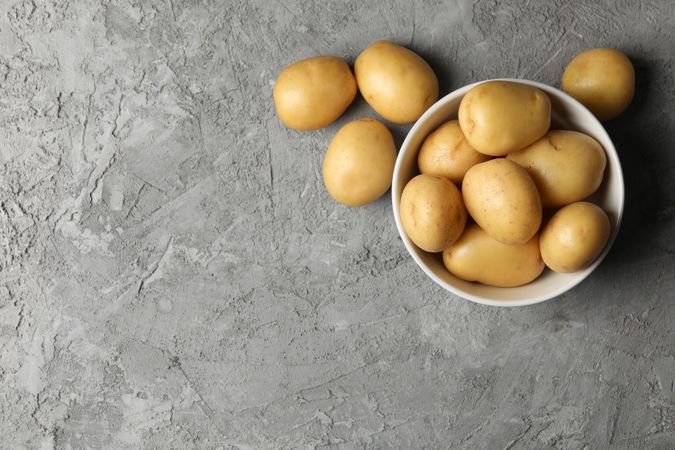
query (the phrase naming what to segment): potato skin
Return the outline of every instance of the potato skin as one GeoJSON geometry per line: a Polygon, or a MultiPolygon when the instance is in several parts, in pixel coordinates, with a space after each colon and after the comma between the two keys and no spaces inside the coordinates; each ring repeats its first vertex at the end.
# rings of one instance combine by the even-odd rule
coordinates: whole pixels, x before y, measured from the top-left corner
{"type": "Polygon", "coordinates": [[[457,120],[451,120],[443,124],[425,138],[418,154],[418,165],[421,173],[445,177],[456,183],[461,184],[466,171],[474,165],[488,160],[490,157],[476,151],[468,142],[461,129],[457,120]]]}
{"type": "Polygon", "coordinates": [[[485,232],[493,238],[505,244],[521,244],[530,240],[540,227],[542,216],[541,201],[535,184],[525,169],[514,162],[504,158],[497,158],[474,166],[467,171],[462,186],[462,192],[465,205],[469,213],[485,232]]]}
{"type": "Polygon", "coordinates": [[[324,183],[330,195],[340,203],[350,206],[360,206],[374,201],[383,195],[390,187],[396,158],[396,146],[390,131],[381,123],[375,119],[365,118],[345,124],[336,134],[330,144],[324,158],[323,165],[323,177],[324,183]]]}
{"type": "Polygon", "coordinates": [[[633,98],[635,87],[635,71],[630,59],[620,51],[610,48],[596,48],[581,53],[572,59],[565,69],[562,79],[563,90],[586,106],[600,121],[607,121],[613,119],[627,108],[633,98]]]}
{"type": "Polygon", "coordinates": [[[530,240],[522,244],[504,244],[492,238],[476,224],[469,224],[458,240],[443,251],[443,262],[448,271],[454,275],[466,281],[476,281],[487,285],[499,287],[513,287],[526,284],[537,278],[543,272],[544,264],[539,251],[539,235],[535,234],[530,240]]]}
{"type": "Polygon", "coordinates": [[[542,137],[550,128],[551,106],[550,99],[543,91],[531,86],[513,82],[501,81],[492,81],[477,85],[467,92],[461,101],[458,113],[459,123],[470,144],[479,152],[493,156],[502,156],[525,147],[542,137]]]}
{"type": "Polygon", "coordinates": [[[404,124],[417,120],[438,98],[439,87],[437,77],[427,62],[415,53],[408,49],[385,40],[375,42],[366,48],[357,58],[354,65],[354,70],[359,90],[368,104],[380,115],[393,123],[404,124]]]}
{"type": "Polygon", "coordinates": [[[535,183],[539,191],[543,207],[547,208],[563,206],[578,201],[582,200],[596,191],[602,182],[606,165],[606,155],[601,145],[593,138],[583,133],[572,131],[557,130],[548,132],[544,137],[524,149],[509,154],[507,158],[517,163],[527,170],[535,183]]]}
{"type": "Polygon", "coordinates": [[[355,79],[348,65],[343,59],[332,56],[319,56],[295,62],[282,70],[274,85],[273,94],[276,111],[279,118],[287,127],[300,131],[322,128],[334,121],[345,111],[355,98],[357,87],[355,79]]]}
{"type": "Polygon", "coordinates": [[[540,246],[542,257],[547,266],[556,272],[567,273],[575,272],[586,268],[592,264],[606,246],[610,235],[611,227],[609,220],[606,214],[601,208],[594,204],[586,202],[577,202],[564,207],[557,211],[543,229],[540,240],[540,246]]]}
{"type": "Polygon", "coordinates": [[[448,179],[425,174],[421,174],[409,181],[403,190],[400,203],[400,215],[403,228],[407,236],[420,248],[428,252],[439,252],[453,243],[461,234],[465,226],[467,217],[461,194],[456,186],[448,179]]]}

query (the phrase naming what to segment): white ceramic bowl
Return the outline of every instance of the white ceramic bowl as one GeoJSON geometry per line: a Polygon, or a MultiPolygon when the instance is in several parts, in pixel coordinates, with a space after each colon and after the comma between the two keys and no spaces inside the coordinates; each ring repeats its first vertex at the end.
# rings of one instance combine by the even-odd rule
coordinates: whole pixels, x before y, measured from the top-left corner
{"type": "Polygon", "coordinates": [[[604,147],[607,157],[607,166],[602,186],[588,199],[603,208],[610,218],[612,232],[607,245],[595,262],[585,270],[570,274],[556,273],[547,268],[541,276],[531,283],[520,287],[508,288],[493,287],[465,281],[454,276],[445,269],[440,254],[431,254],[423,251],[414,245],[404,233],[400,220],[399,205],[402,191],[407,182],[419,173],[417,162],[417,154],[425,137],[446,121],[457,118],[457,113],[461,99],[473,87],[481,82],[463,87],[445,96],[429,108],[417,121],[408,134],[399,152],[394,171],[392,185],[393,210],[398,231],[408,251],[421,269],[433,280],[448,291],[474,302],[494,306],[521,306],[533,304],[554,298],[569,290],[586,278],[601,263],[615,240],[621,221],[624,205],[624,184],[621,166],[616,150],[610,138],[601,124],[588,109],[572,97],[553,87],[536,82],[518,79],[504,79],[540,88],[549,96],[552,104],[552,128],[575,130],[591,135],[604,147]]]}

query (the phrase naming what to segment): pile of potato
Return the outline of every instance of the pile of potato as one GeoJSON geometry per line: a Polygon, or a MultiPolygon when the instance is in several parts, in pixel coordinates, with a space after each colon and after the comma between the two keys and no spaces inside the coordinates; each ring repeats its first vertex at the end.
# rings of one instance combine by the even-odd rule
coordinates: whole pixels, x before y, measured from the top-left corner
{"type": "MultiPolygon", "coordinates": [[[[277,113],[284,125],[297,130],[312,130],[327,126],[342,115],[355,98],[358,89],[365,100],[384,119],[397,124],[406,124],[416,121],[438,98],[439,89],[437,77],[427,62],[414,52],[388,41],[375,41],[356,58],[353,75],[345,60],[332,56],[322,56],[299,61],[285,68],[276,80],[273,94],[277,113]]],[[[391,184],[396,154],[394,139],[387,127],[376,119],[364,118],[345,125],[337,133],[327,149],[323,165],[323,179],[328,192],[336,201],[349,206],[361,206],[376,200],[388,190],[391,184]]]]}
{"type": "Polygon", "coordinates": [[[583,269],[595,260],[606,244],[610,234],[610,222],[604,211],[595,205],[582,201],[599,188],[606,166],[606,156],[600,144],[590,136],[575,131],[551,130],[551,104],[546,94],[533,86],[505,81],[492,81],[473,87],[461,100],[457,120],[447,121],[425,139],[418,154],[419,174],[404,187],[400,204],[401,223],[408,237],[420,248],[428,252],[442,252],[444,265],[454,275],[465,280],[501,287],[519,286],[531,282],[541,274],[545,265],[558,272],[571,272],[583,269]],[[561,208],[543,226],[544,208],[561,208]]]}
{"type": "MultiPolygon", "coordinates": [[[[611,225],[606,213],[594,204],[583,201],[601,186],[607,161],[603,148],[594,138],[575,131],[551,130],[551,103],[545,92],[526,84],[494,80],[474,86],[462,99],[456,120],[447,121],[427,136],[418,153],[419,174],[407,183],[400,199],[400,217],[405,234],[423,251],[441,253],[446,269],[459,278],[499,287],[514,287],[536,280],[546,266],[557,272],[574,272],[590,266],[610,239],[611,225]]],[[[358,89],[368,104],[383,118],[398,125],[414,122],[438,99],[438,81],[431,67],[416,53],[388,41],[377,41],[365,49],[354,62],[354,75],[343,58],[322,56],[299,61],[285,68],[276,81],[273,94],[277,115],[286,126],[298,130],[311,130],[327,126],[343,114],[355,98],[358,89]]],[[[392,135],[385,125],[374,118],[365,118],[343,125],[330,143],[323,162],[323,180],[332,198],[351,207],[373,202],[390,188],[397,150],[392,135]]],[[[609,120],[626,109],[634,94],[634,71],[629,59],[617,50],[602,48],[581,53],[570,62],[563,75],[563,89],[584,104],[601,120],[609,120]]]]}

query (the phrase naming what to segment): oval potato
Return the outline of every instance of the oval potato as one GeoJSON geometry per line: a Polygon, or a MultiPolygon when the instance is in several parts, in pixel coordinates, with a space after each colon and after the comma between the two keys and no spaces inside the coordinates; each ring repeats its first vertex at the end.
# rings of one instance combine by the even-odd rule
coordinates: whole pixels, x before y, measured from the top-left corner
{"type": "Polygon", "coordinates": [[[338,118],[354,100],[357,88],[355,79],[348,65],[343,59],[332,56],[320,56],[299,61],[288,66],[280,73],[274,85],[273,94],[276,111],[279,118],[287,127],[298,130],[312,130],[326,126],[338,118]]]}
{"type": "Polygon", "coordinates": [[[543,91],[534,87],[518,83],[505,81],[492,81],[477,85],[467,92],[461,101],[458,113],[459,123],[470,144],[479,152],[493,156],[502,156],[525,147],[542,137],[550,128],[551,106],[549,98],[543,91]]]}
{"type": "Polygon", "coordinates": [[[601,208],[594,204],[586,202],[577,202],[562,208],[554,214],[541,233],[540,246],[543,259],[547,266],[556,272],[569,273],[578,271],[586,268],[592,264],[603,250],[609,239],[611,228],[609,220],[606,214],[601,208]]]}
{"type": "Polygon", "coordinates": [[[579,132],[558,130],[549,132],[542,138],[524,149],[511,153],[506,157],[525,168],[536,184],[539,191],[543,207],[558,207],[584,199],[597,190],[602,181],[606,164],[606,156],[602,147],[596,140],[589,136],[579,132]]]}
{"type": "Polygon", "coordinates": [[[339,202],[349,206],[360,206],[374,201],[383,195],[390,187],[396,158],[396,147],[392,136],[388,128],[375,119],[366,118],[345,124],[336,134],[330,143],[323,162],[323,179],[326,187],[331,196],[339,202]]]}
{"type": "Polygon", "coordinates": [[[497,158],[474,166],[467,171],[462,184],[462,192],[465,205],[467,210],[476,222],[493,238],[505,244],[513,244],[524,243],[530,240],[540,227],[542,216],[542,210],[540,198],[535,184],[525,169],[514,162],[504,158],[497,158]]]}
{"type": "Polygon", "coordinates": [[[391,42],[382,40],[375,42],[366,48],[357,58],[354,65],[354,70],[358,87],[365,100],[376,112],[389,121],[399,124],[404,124],[412,122],[419,118],[438,98],[438,81],[433,71],[426,61],[410,50],[391,42]]]}
{"type": "Polygon", "coordinates": [[[539,249],[539,235],[535,234],[530,240],[522,244],[504,244],[492,238],[475,223],[467,226],[461,237],[454,243],[443,251],[443,262],[448,271],[454,275],[466,281],[476,281],[487,285],[499,287],[513,287],[526,284],[534,280],[542,273],[544,266],[539,249]]]}
{"type": "Polygon", "coordinates": [[[461,129],[457,120],[451,120],[443,124],[425,138],[418,155],[418,165],[421,173],[445,177],[456,183],[461,183],[467,170],[474,165],[488,160],[490,157],[476,151],[468,142],[461,129]]]}
{"type": "Polygon", "coordinates": [[[445,178],[422,174],[409,181],[403,190],[400,202],[400,216],[403,229],[412,242],[423,250],[430,252],[439,252],[454,242],[461,234],[465,226],[467,217],[461,194],[458,189],[452,182],[445,178]]]}
{"type": "Polygon", "coordinates": [[[627,108],[633,97],[635,89],[635,71],[630,59],[620,51],[610,48],[596,48],[581,53],[572,59],[565,69],[562,79],[563,90],[586,106],[599,120],[604,121],[610,120],[617,116],[627,108]]]}

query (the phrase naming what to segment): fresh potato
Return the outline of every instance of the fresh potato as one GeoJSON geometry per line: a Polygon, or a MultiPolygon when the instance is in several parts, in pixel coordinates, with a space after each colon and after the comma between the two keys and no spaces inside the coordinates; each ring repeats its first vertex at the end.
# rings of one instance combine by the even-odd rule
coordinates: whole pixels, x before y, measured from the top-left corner
{"type": "Polygon", "coordinates": [[[542,210],[540,198],[535,184],[525,169],[510,160],[503,158],[497,158],[474,166],[467,171],[462,184],[462,192],[465,205],[469,213],[485,232],[493,238],[505,244],[522,244],[528,242],[540,227],[542,216],[542,210]]]}
{"type": "Polygon", "coordinates": [[[577,202],[562,208],[554,214],[541,233],[540,246],[543,259],[547,266],[556,272],[569,273],[584,269],[591,265],[603,250],[609,239],[611,226],[606,213],[599,207],[594,204],[586,202],[577,202]]]}
{"type": "Polygon", "coordinates": [[[374,201],[383,195],[390,187],[396,158],[396,147],[390,131],[381,123],[375,119],[365,118],[347,124],[340,129],[330,143],[323,162],[323,180],[330,195],[339,202],[349,206],[360,206],[374,201]]]}
{"type": "Polygon", "coordinates": [[[528,85],[504,81],[492,81],[477,85],[467,92],[461,101],[458,113],[459,123],[470,144],[479,152],[494,156],[502,156],[525,147],[542,137],[550,129],[551,105],[549,98],[543,91],[528,85]]]}
{"type": "Polygon", "coordinates": [[[400,202],[400,215],[403,228],[407,236],[421,249],[430,252],[439,252],[454,242],[461,234],[464,228],[467,217],[461,194],[456,186],[448,179],[425,174],[421,174],[409,181],[403,190],[400,202]]]}
{"type": "Polygon", "coordinates": [[[343,59],[332,56],[320,56],[299,61],[288,66],[279,74],[274,86],[273,95],[277,113],[282,122],[288,127],[298,130],[312,130],[326,126],[338,118],[354,100],[356,93],[356,82],[348,65],[343,59]]]}
{"type": "Polygon", "coordinates": [[[456,242],[443,251],[443,261],[446,268],[454,275],[466,281],[477,281],[487,285],[499,287],[513,287],[526,284],[534,280],[542,273],[544,266],[539,249],[539,235],[535,234],[530,240],[522,244],[504,244],[492,238],[475,223],[467,226],[464,232],[456,242]]]}
{"type": "Polygon", "coordinates": [[[467,170],[474,165],[488,160],[490,157],[476,151],[467,141],[456,119],[446,122],[426,137],[418,154],[418,165],[421,173],[445,177],[460,185],[467,170]]]}
{"type": "Polygon", "coordinates": [[[433,71],[426,61],[412,51],[388,41],[376,41],[365,49],[357,58],[354,65],[354,70],[358,87],[364,98],[375,111],[387,120],[399,124],[404,124],[412,122],[419,118],[438,98],[438,81],[433,71]]]}
{"type": "Polygon", "coordinates": [[[599,120],[605,121],[615,118],[627,108],[633,98],[635,87],[635,74],[633,66],[628,57],[620,51],[610,48],[595,48],[581,53],[571,60],[563,73],[562,82],[563,90],[586,106],[599,120]]]}
{"type": "Polygon", "coordinates": [[[517,163],[526,169],[534,181],[539,191],[543,207],[558,207],[582,200],[597,190],[602,181],[606,164],[606,156],[602,147],[596,140],[585,134],[573,131],[550,131],[540,140],[521,150],[509,154],[507,158],[517,163]]]}

